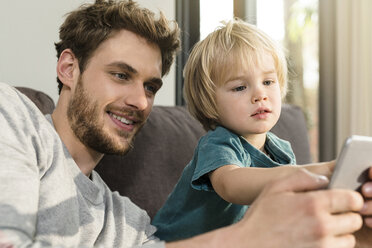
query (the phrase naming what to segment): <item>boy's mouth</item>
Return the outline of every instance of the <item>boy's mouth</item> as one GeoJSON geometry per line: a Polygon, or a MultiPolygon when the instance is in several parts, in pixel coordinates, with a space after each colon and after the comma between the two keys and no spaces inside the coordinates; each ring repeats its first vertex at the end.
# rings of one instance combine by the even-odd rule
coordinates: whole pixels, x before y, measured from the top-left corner
{"type": "Polygon", "coordinates": [[[267,113],[271,113],[271,111],[269,109],[265,108],[260,108],[258,109],[251,115],[252,117],[258,115],[267,113]]]}

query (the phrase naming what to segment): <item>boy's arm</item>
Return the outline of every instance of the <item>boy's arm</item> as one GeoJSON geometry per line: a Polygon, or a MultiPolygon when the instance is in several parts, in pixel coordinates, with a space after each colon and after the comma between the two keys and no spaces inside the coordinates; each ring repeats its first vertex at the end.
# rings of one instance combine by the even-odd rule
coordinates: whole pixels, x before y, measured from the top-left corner
{"type": "Polygon", "coordinates": [[[313,164],[298,166],[293,165],[268,168],[248,167],[244,168],[234,165],[227,165],[220,167],[209,174],[210,180],[213,187],[217,194],[225,200],[232,203],[244,205],[250,205],[260,193],[266,184],[273,180],[290,174],[302,168],[305,168],[311,172],[329,177],[331,175],[335,162],[334,161],[325,163],[313,164]]]}
{"type": "Polygon", "coordinates": [[[363,206],[363,200],[359,193],[348,190],[314,190],[323,188],[328,184],[328,179],[310,173],[305,170],[299,169],[298,171],[284,178],[269,183],[247,212],[241,221],[233,225],[182,241],[166,244],[167,248],[187,247],[192,248],[196,247],[200,248],[207,247],[223,248],[276,247],[280,248],[295,247],[354,247],[355,239],[352,233],[360,228],[362,224],[360,215],[351,211],[357,211],[363,206]]]}

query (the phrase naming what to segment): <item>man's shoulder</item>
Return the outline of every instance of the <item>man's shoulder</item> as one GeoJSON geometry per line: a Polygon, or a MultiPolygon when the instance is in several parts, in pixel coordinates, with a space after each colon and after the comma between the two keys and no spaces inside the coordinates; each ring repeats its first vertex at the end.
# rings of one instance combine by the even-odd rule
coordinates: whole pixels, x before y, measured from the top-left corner
{"type": "Polygon", "coordinates": [[[0,111],[4,114],[6,113],[20,116],[23,114],[32,117],[32,119],[37,118],[35,117],[44,119],[43,116],[44,116],[38,107],[25,95],[14,87],[9,85],[5,83],[0,82],[0,111]]]}
{"type": "MultiPolygon", "coordinates": [[[[5,83],[0,82],[0,104],[8,104],[12,103],[13,105],[18,103],[19,104],[26,103],[24,102],[29,102],[33,103],[29,99],[14,87],[9,85],[5,83]]],[[[12,107],[12,105],[9,105],[9,107],[12,107]]]]}
{"type": "MultiPolygon", "coordinates": [[[[0,83],[0,95],[6,95],[12,97],[12,96],[15,97],[17,96],[17,90],[13,87],[5,83],[1,82],[0,83]]],[[[2,98],[0,98],[0,100],[5,100],[2,98]]]]}
{"type": "Polygon", "coordinates": [[[50,142],[55,135],[55,131],[50,121],[27,96],[22,93],[15,88],[4,83],[0,83],[0,116],[5,117],[0,119],[1,132],[3,136],[7,136],[8,138],[7,142],[15,142],[20,139],[25,144],[31,140],[33,145],[37,141],[44,144],[50,142]]]}

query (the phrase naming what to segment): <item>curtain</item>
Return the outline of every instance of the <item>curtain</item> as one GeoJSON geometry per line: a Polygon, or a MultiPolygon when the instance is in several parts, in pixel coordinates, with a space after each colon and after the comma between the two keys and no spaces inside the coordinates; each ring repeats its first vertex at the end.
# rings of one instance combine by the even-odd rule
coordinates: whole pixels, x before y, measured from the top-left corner
{"type": "Polygon", "coordinates": [[[320,160],[325,160],[334,159],[339,151],[345,139],[352,134],[372,136],[372,17],[370,13],[372,12],[372,1],[368,0],[322,0],[319,5],[320,29],[320,112],[320,160]]]}
{"type": "Polygon", "coordinates": [[[368,0],[337,0],[336,12],[337,20],[336,44],[337,48],[336,54],[337,72],[337,90],[336,112],[337,114],[337,146],[339,149],[346,137],[352,134],[365,135],[372,136],[372,18],[371,14],[372,8],[372,1],[368,0]]]}

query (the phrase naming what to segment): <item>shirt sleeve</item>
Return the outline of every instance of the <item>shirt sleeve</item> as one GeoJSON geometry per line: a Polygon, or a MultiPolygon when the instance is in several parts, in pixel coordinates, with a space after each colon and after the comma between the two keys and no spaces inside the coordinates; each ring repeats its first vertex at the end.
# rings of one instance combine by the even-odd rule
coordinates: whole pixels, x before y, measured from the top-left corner
{"type": "Polygon", "coordinates": [[[196,165],[191,184],[194,189],[200,190],[213,191],[212,185],[207,174],[222,166],[233,164],[241,167],[245,167],[245,165],[250,164],[250,157],[245,153],[240,140],[238,136],[229,132],[228,130],[220,127],[215,130],[210,134],[205,136],[199,143],[196,159],[196,165]]]}
{"type": "Polygon", "coordinates": [[[38,145],[38,140],[37,135],[31,135],[36,132],[28,125],[32,110],[25,107],[20,96],[13,88],[0,83],[0,187],[0,248],[12,244],[8,247],[17,247],[19,243],[24,246],[31,245],[35,231],[39,194],[39,179],[38,156],[33,147],[38,145]]]}
{"type": "Polygon", "coordinates": [[[165,248],[165,242],[161,241],[156,241],[158,242],[154,242],[148,243],[142,246],[138,247],[138,248],[142,247],[140,248],[165,248]]]}

